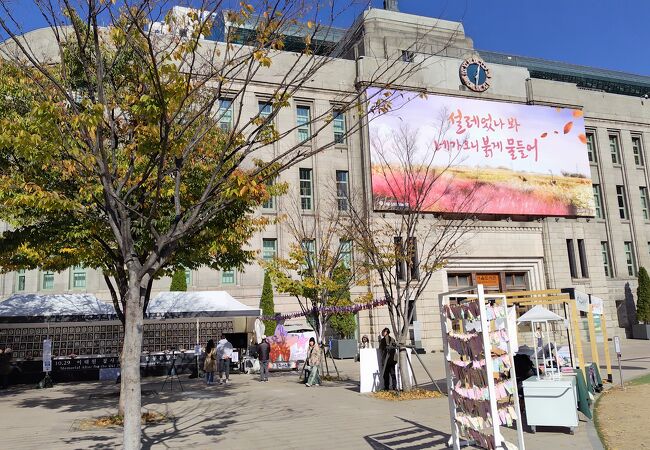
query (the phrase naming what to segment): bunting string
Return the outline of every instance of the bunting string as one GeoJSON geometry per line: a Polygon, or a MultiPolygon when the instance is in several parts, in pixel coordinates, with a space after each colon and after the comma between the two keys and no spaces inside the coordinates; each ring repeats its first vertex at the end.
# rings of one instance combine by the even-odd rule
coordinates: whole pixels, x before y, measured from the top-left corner
{"type": "Polygon", "coordinates": [[[382,299],[370,302],[344,306],[331,306],[317,307],[310,310],[270,316],[260,316],[260,320],[271,320],[280,321],[305,316],[316,313],[332,314],[353,313],[363,310],[379,307],[388,304],[387,299],[382,299]]]}

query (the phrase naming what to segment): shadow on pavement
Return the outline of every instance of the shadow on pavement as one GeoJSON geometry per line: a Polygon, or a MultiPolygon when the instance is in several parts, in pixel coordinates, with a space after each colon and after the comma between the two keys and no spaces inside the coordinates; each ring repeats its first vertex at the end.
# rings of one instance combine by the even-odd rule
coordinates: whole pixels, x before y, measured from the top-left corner
{"type": "Polygon", "coordinates": [[[377,450],[391,450],[395,449],[406,450],[413,450],[426,449],[438,446],[445,446],[450,436],[449,434],[425,426],[413,421],[396,417],[410,426],[375,434],[363,436],[371,448],[377,450]]]}

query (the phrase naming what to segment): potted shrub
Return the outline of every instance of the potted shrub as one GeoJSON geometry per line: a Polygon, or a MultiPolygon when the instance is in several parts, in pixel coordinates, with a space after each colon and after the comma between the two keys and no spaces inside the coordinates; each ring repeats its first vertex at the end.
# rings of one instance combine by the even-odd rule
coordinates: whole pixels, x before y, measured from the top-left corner
{"type": "Polygon", "coordinates": [[[636,313],[638,324],[633,325],[632,334],[635,339],[650,339],[650,278],[645,268],[641,267],[639,270],[638,279],[637,298],[636,313]]]}
{"type": "MultiPolygon", "coordinates": [[[[356,330],[356,323],[355,314],[346,312],[331,315],[329,321],[329,325],[338,339],[332,339],[331,348],[330,350],[333,357],[338,359],[355,358],[358,352],[357,341],[353,338],[356,330]]],[[[338,283],[341,288],[331,294],[331,301],[335,306],[344,307],[353,305],[350,299],[349,283],[346,283],[350,276],[350,271],[341,265],[336,268],[333,273],[333,280],[338,283]]]]}

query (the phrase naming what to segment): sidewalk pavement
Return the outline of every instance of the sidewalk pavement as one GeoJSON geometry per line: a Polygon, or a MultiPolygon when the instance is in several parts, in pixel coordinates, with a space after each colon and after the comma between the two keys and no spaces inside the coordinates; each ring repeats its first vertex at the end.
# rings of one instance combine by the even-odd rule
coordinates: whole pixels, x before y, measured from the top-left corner
{"type": "MultiPolygon", "coordinates": [[[[399,402],[383,401],[358,393],[358,364],[350,360],[335,361],[339,371],[351,380],[347,382],[326,382],[323,386],[308,388],[298,382],[296,372],[272,374],[269,383],[260,383],[255,376],[232,375],[232,384],[225,386],[207,386],[200,380],[189,380],[183,375],[183,393],[175,383],[174,391],[159,392],[163,378],[143,380],[143,405],[145,409],[167,413],[176,419],[168,423],[145,427],[143,435],[144,448],[165,449],[190,447],[194,450],[215,448],[242,449],[334,449],[445,449],[450,430],[447,398],[399,402]]],[[[0,447],[8,449],[110,449],[119,447],[121,432],[116,429],[78,431],[79,420],[115,413],[119,386],[98,382],[57,384],[53,389],[39,390],[21,386],[0,393],[0,421],[2,428],[0,447]]],[[[601,448],[592,423],[581,416],[580,425],[573,436],[563,429],[541,429],[535,434],[525,433],[526,448],[531,449],[578,449],[601,448]]],[[[628,379],[650,372],[650,341],[622,340],[624,378],[628,379]]],[[[441,353],[421,355],[430,372],[444,385],[444,370],[441,353]]],[[[418,361],[414,359],[416,378],[419,383],[433,387],[418,361]]],[[[614,382],[618,382],[618,371],[614,365],[614,382]]]]}

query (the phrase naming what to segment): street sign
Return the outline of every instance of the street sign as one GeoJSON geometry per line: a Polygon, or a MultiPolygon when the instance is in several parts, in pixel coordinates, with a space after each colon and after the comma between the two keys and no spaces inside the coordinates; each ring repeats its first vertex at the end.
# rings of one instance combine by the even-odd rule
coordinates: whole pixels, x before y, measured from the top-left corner
{"type": "Polygon", "coordinates": [[[48,372],[52,371],[52,341],[49,339],[45,339],[43,342],[43,371],[48,372]]]}
{"type": "Polygon", "coordinates": [[[615,352],[620,355],[621,354],[620,339],[618,336],[614,336],[614,338],[615,352]]]}

